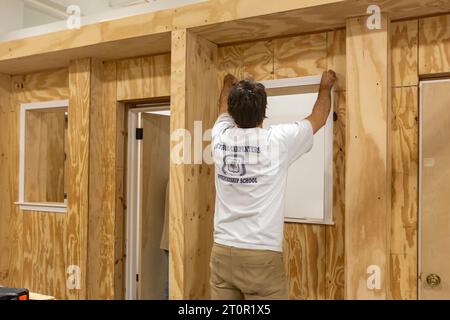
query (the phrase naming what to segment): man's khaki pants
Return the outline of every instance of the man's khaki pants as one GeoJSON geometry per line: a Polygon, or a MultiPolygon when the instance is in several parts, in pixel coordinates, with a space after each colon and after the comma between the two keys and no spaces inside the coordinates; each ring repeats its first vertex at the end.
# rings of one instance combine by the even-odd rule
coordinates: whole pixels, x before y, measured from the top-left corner
{"type": "Polygon", "coordinates": [[[283,261],[283,254],[279,252],[264,250],[256,250],[242,249],[216,244],[214,244],[212,251],[210,263],[211,273],[211,300],[248,300],[271,299],[288,300],[288,293],[287,281],[283,261]]]}

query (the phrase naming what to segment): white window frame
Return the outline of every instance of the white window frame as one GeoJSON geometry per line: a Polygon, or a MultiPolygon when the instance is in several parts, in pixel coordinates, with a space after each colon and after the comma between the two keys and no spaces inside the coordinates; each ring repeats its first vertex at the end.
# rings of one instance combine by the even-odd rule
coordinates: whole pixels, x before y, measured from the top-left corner
{"type": "Polygon", "coordinates": [[[30,202],[26,202],[24,194],[25,192],[25,156],[26,118],[26,112],[30,110],[42,109],[69,108],[69,100],[53,100],[55,101],[50,101],[30,103],[25,103],[20,105],[20,140],[19,163],[19,198],[17,204],[22,211],[46,212],[63,213],[67,212],[67,203],[52,203],[30,202]]]}
{"type": "MultiPolygon", "coordinates": [[[[323,219],[312,219],[308,218],[304,219],[289,218],[285,218],[285,222],[289,222],[307,224],[334,225],[333,216],[333,139],[334,141],[333,132],[333,92],[332,90],[331,99],[331,111],[324,128],[325,132],[325,159],[324,182],[324,212],[323,219]]],[[[270,80],[260,82],[266,87],[269,96],[276,96],[276,94],[271,94],[271,89],[278,89],[303,87],[305,88],[319,86],[321,81],[322,75],[310,76],[270,80]]],[[[307,92],[316,92],[307,90],[307,92]]]]}

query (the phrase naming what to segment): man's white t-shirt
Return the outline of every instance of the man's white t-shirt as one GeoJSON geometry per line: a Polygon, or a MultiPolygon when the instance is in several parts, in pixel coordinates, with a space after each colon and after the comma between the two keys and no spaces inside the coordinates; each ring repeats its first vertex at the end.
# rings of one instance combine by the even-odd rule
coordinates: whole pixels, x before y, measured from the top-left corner
{"type": "Polygon", "coordinates": [[[214,241],[219,244],[240,248],[278,251],[282,252],[283,237],[285,192],[287,181],[287,174],[289,166],[302,155],[311,150],[313,143],[313,130],[309,121],[305,120],[289,124],[274,125],[267,128],[258,128],[244,129],[238,128],[230,115],[226,113],[219,116],[212,130],[212,144],[215,169],[216,201],[214,231],[214,241]]]}

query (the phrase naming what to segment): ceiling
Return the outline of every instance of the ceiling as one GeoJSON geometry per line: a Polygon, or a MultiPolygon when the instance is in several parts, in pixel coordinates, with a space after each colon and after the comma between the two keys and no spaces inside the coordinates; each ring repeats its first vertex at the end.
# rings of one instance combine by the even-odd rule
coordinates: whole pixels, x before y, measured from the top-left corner
{"type": "Polygon", "coordinates": [[[142,8],[143,10],[148,9],[160,10],[192,3],[201,0],[0,0],[0,34],[19,30],[19,29],[35,27],[66,20],[68,16],[67,12],[67,8],[72,5],[76,5],[80,8],[82,17],[88,17],[98,15],[102,15],[126,10],[142,8]]]}

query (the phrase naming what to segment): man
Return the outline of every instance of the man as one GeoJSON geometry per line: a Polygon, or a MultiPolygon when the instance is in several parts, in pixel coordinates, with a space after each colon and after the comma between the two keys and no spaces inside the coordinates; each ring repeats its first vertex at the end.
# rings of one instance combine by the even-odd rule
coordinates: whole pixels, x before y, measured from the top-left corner
{"type": "Polygon", "coordinates": [[[314,134],[325,125],[331,106],[331,90],[337,77],[333,70],[323,73],[318,97],[311,115],[302,121],[263,128],[263,122],[266,116],[267,96],[263,85],[251,80],[238,81],[232,74],[225,77],[220,99],[220,114],[212,130],[213,150],[216,173],[216,202],[214,232],[214,244],[211,256],[211,299],[288,299],[288,290],[282,255],[284,217],[283,210],[288,168],[294,161],[312,148],[314,134]]]}

